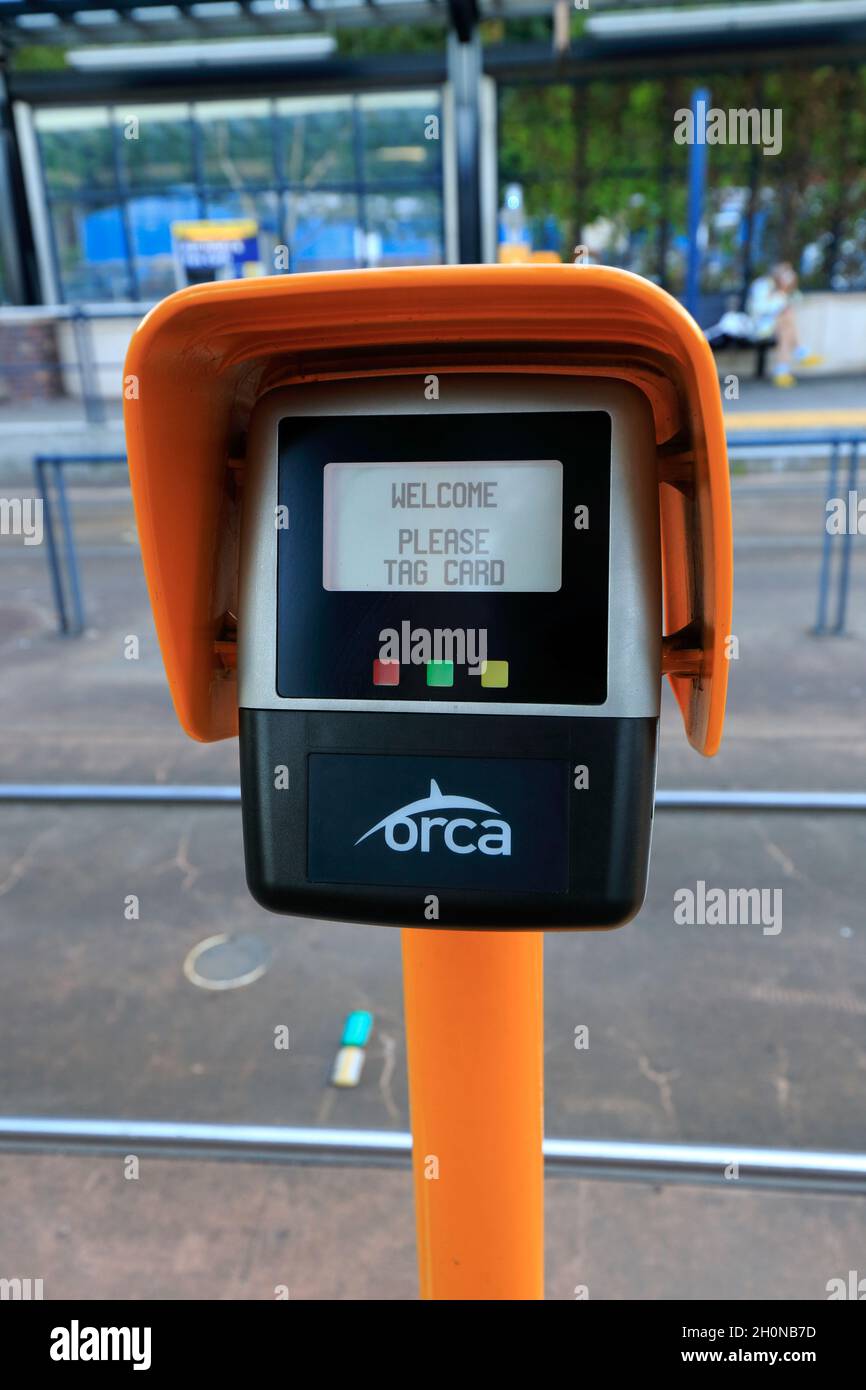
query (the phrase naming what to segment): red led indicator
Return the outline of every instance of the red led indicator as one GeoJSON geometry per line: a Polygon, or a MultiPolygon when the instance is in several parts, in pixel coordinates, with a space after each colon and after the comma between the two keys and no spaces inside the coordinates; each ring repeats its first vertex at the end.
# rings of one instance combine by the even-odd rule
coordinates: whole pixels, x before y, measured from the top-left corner
{"type": "Polygon", "coordinates": [[[399,686],[400,670],[399,661],[375,659],[373,665],[373,683],[377,686],[399,686]]]}

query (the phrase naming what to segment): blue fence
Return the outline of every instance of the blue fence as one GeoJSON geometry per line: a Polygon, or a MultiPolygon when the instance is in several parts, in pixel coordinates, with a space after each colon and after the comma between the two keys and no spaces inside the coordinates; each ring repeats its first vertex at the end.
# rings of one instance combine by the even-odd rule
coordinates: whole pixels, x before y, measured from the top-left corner
{"type": "Polygon", "coordinates": [[[66,636],[80,635],[86,626],[80,571],[71,514],[63,470],[66,464],[127,464],[126,454],[37,454],[33,461],[37,494],[43,501],[43,514],[47,557],[59,631],[66,636]],[[58,533],[55,507],[59,524],[60,539],[58,533]]]}
{"type": "Polygon", "coordinates": [[[866,433],[854,431],[792,433],[786,432],[736,434],[728,440],[728,448],[763,448],[784,445],[827,447],[830,451],[818,592],[816,621],[811,633],[816,636],[839,636],[845,634],[849,599],[853,532],[849,523],[842,534],[833,534],[828,527],[828,517],[831,501],[837,498],[842,459],[847,450],[845,506],[857,490],[861,449],[866,443],[866,433]],[[830,619],[831,592],[835,576],[834,618],[830,619]],[[834,571],[834,560],[838,554],[839,558],[834,571]]]}

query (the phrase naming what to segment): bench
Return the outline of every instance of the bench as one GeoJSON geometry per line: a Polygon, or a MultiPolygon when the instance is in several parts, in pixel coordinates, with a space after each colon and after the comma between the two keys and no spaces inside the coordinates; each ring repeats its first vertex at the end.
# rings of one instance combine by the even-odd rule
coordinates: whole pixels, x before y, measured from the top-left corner
{"type": "Polygon", "coordinates": [[[720,351],[731,350],[753,350],[756,354],[755,378],[759,380],[765,379],[768,353],[776,346],[776,338],[756,339],[723,333],[718,336],[709,340],[714,355],[720,351]]]}

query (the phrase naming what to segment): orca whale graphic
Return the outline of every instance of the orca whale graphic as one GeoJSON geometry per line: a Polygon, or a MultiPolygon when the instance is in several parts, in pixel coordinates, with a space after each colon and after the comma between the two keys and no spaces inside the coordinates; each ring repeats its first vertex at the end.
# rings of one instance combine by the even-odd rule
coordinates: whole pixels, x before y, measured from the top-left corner
{"type": "Polygon", "coordinates": [[[499,812],[488,804],[469,798],[456,795],[447,795],[443,794],[436,781],[431,778],[429,796],[408,804],[382,819],[358,839],[355,844],[356,846],[378,831],[393,825],[419,812],[448,809],[472,809],[490,812],[498,816],[499,812]]]}

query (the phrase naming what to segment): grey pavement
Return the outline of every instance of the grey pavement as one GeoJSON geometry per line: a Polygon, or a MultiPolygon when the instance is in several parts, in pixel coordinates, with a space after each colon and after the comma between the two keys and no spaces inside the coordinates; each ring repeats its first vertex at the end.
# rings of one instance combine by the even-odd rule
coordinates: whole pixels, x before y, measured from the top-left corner
{"type": "MultiPolygon", "coordinates": [[[[137,1180],[125,1180],[122,1159],[0,1155],[0,1208],[4,1212],[3,1266],[22,1277],[43,1278],[45,1299],[273,1299],[277,1288],[292,1300],[405,1300],[417,1296],[411,1188],[409,1173],[144,1160],[137,1180]]],[[[546,1185],[547,1299],[555,1301],[614,1299],[815,1300],[825,1298],[828,1281],[862,1268],[866,1213],[862,1199],[683,1189],[555,1179],[546,1185]]]]}
{"type": "Polygon", "coordinates": [[[763,380],[746,377],[740,379],[740,394],[738,399],[724,402],[725,413],[734,415],[740,412],[763,411],[771,410],[783,414],[790,411],[819,410],[866,410],[866,377],[863,373],[835,376],[804,372],[792,389],[777,388],[769,377],[763,380]]]}

